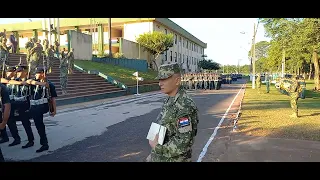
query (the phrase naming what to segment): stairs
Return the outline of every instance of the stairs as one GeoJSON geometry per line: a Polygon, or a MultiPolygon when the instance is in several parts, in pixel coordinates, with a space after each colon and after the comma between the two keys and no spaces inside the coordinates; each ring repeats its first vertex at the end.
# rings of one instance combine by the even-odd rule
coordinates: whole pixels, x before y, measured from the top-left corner
{"type": "MultiPolygon", "coordinates": [[[[62,95],[62,91],[61,89],[59,76],[60,72],[59,65],[60,64],[59,59],[56,58],[54,61],[51,74],[47,74],[48,79],[55,85],[57,94],[58,94],[57,101],[57,105],[62,105],[82,102],[111,97],[126,95],[126,90],[124,90],[115,86],[110,83],[105,81],[105,79],[97,75],[92,74],[88,74],[75,69],[73,74],[68,75],[67,95],[62,95]]],[[[26,54],[13,54],[9,53],[8,61],[6,64],[13,66],[18,65],[21,57],[22,63],[26,64],[26,54]]],[[[41,62],[42,65],[42,59],[41,62]]]]}

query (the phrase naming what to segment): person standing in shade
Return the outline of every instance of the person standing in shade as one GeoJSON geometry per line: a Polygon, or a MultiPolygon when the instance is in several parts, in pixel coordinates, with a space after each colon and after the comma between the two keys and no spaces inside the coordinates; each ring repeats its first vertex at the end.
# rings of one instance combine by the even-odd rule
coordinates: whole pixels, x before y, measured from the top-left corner
{"type": "Polygon", "coordinates": [[[168,95],[165,99],[162,109],[157,118],[157,123],[167,128],[163,145],[158,144],[158,134],[153,141],[149,139],[149,143],[152,149],[150,155],[147,159],[147,161],[156,162],[191,162],[192,148],[197,131],[197,126],[199,121],[198,114],[198,109],[195,103],[181,86],[181,71],[178,63],[173,63],[171,64],[165,64],[160,66],[157,78],[162,92],[168,95]]]}

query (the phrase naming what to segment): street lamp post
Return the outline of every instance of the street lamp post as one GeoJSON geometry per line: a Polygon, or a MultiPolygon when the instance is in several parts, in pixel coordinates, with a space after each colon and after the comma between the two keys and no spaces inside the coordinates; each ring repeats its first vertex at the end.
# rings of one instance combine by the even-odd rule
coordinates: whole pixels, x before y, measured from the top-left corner
{"type": "MultiPolygon", "coordinates": [[[[251,64],[252,70],[252,89],[255,89],[255,63],[256,60],[255,55],[255,40],[258,27],[259,23],[259,20],[257,26],[256,25],[254,22],[254,32],[252,40],[251,56],[251,63],[252,65],[251,64]]],[[[241,34],[245,34],[245,32],[240,32],[241,34]]]]}

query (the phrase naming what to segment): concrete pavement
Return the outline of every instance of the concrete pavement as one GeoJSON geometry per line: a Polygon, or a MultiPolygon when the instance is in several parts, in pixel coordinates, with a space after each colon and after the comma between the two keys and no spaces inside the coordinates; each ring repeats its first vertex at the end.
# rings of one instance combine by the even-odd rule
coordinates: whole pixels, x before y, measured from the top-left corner
{"type": "MultiPolygon", "coordinates": [[[[135,96],[105,101],[104,100],[94,103],[88,103],[77,106],[68,107],[59,111],[56,117],[46,117],[45,122],[50,148],[48,152],[38,153],[34,152],[40,146],[37,132],[33,124],[33,129],[36,139],[34,147],[27,149],[21,149],[22,146],[8,147],[8,143],[1,144],[2,151],[7,160],[20,161],[56,161],[79,162],[106,161],[110,162],[117,161],[144,161],[150,152],[150,148],[146,136],[150,126],[151,122],[155,121],[163,102],[164,95],[158,92],[145,95],[135,96]]],[[[200,122],[198,128],[198,134],[193,149],[193,161],[197,161],[209,139],[218,125],[222,118],[227,120],[228,116],[226,112],[234,98],[240,90],[242,80],[236,84],[227,85],[223,84],[221,90],[193,91],[190,92],[199,109],[200,122]]],[[[19,125],[19,130],[22,140],[26,140],[26,136],[22,125],[19,125]]]]}

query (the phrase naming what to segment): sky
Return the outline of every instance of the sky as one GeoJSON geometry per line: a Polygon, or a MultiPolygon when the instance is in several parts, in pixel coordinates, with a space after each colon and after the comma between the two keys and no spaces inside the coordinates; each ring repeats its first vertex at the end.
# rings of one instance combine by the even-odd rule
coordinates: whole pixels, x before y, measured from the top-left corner
{"type": "MultiPolygon", "coordinates": [[[[257,24],[257,18],[169,18],[174,22],[202,41],[208,44],[205,50],[205,54],[207,55],[207,59],[211,59],[214,61],[223,65],[237,65],[239,60],[240,65],[249,64],[248,54],[248,50],[250,50],[251,42],[253,35],[254,22],[257,24]],[[244,32],[245,34],[239,33],[244,32]]],[[[0,18],[0,24],[5,24],[23,22],[27,22],[41,20],[44,18],[0,18]]],[[[256,37],[256,42],[265,40],[269,41],[269,38],[264,37],[265,32],[262,24],[259,25],[256,37]]]]}

